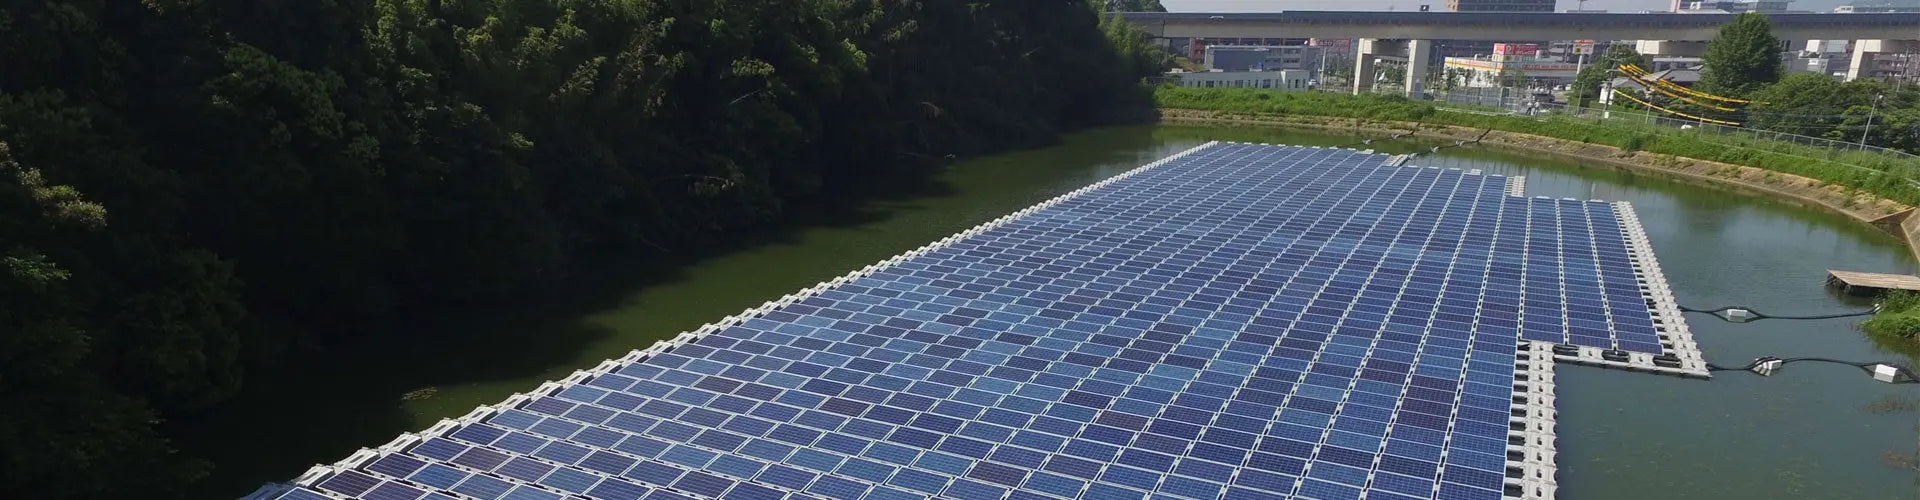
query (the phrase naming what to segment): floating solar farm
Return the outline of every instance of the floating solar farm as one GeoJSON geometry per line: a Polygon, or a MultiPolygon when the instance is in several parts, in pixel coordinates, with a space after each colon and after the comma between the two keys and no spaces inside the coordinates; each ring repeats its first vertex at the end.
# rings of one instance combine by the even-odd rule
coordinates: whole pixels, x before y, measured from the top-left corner
{"type": "Polygon", "coordinates": [[[1552,498],[1555,494],[1553,365],[1568,362],[1697,377],[1708,374],[1630,206],[1621,203],[1522,196],[1520,178],[1404,165],[1408,158],[1339,149],[1211,142],[566,378],[256,492],[259,498],[439,498],[727,500],[876,499],[1445,499],[1552,498]]]}

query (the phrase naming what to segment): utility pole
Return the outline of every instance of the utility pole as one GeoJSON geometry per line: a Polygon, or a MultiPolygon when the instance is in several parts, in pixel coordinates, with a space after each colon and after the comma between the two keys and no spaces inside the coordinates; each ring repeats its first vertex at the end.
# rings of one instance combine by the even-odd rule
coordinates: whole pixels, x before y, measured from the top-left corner
{"type": "Polygon", "coordinates": [[[1867,145],[1866,141],[1871,130],[1872,121],[1877,110],[1878,105],[1885,96],[1882,94],[1878,94],[1870,106],[1870,111],[1860,141],[1863,148],[1867,145]]]}
{"type": "Polygon", "coordinates": [[[1598,98],[1603,105],[1603,110],[1602,119],[1611,119],[1612,88],[1611,85],[1611,77],[1603,81],[1601,85],[1598,98]]]}
{"type": "Polygon", "coordinates": [[[1318,66],[1315,71],[1316,88],[1322,88],[1328,85],[1325,71],[1327,59],[1327,47],[1322,45],[1319,49],[1320,53],[1320,61],[1318,66]]]}

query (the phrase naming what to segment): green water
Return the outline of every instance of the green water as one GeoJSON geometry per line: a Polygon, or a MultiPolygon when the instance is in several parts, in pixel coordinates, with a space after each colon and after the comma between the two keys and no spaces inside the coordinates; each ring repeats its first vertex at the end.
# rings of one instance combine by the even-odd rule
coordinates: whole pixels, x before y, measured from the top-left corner
{"type": "MultiPolygon", "coordinates": [[[[361,447],[369,447],[608,359],[1211,139],[1326,146],[1351,143],[1354,137],[1288,131],[1175,127],[1126,127],[1075,134],[1056,147],[968,161],[950,168],[923,190],[873,202],[859,212],[753,238],[739,247],[663,272],[611,272],[531,305],[373,329],[370,342],[289,364],[276,375],[256,377],[240,400],[207,417],[173,424],[187,453],[213,458],[217,467],[206,494],[234,497],[263,482],[289,479],[314,463],[332,462],[361,447]]],[[[1560,497],[1564,498],[1909,498],[1916,495],[1915,473],[1888,463],[1888,454],[1914,454],[1918,414],[1869,410],[1885,398],[1912,398],[1915,388],[1877,383],[1850,367],[1798,364],[1769,379],[1735,372],[1704,381],[1562,365],[1558,372],[1560,497]]],[[[1527,194],[1633,202],[1678,298],[1689,306],[1740,304],[1776,314],[1817,313],[1862,307],[1829,295],[1821,286],[1825,269],[1912,273],[1914,265],[1897,239],[1849,219],[1767,200],[1565,161],[1468,148],[1450,149],[1416,163],[1527,176],[1527,194]]],[[[1733,326],[1697,314],[1687,318],[1710,361],[1737,365],[1762,354],[1876,360],[1902,357],[1852,329],[1848,320],[1770,321],[1733,326]]],[[[1383,142],[1380,151],[1407,152],[1426,145],[1383,142]]]]}

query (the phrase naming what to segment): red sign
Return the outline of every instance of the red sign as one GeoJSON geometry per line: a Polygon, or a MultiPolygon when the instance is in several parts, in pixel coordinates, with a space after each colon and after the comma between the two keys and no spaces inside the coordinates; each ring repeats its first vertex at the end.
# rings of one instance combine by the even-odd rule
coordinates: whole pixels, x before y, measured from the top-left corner
{"type": "Polygon", "coordinates": [[[1537,44],[1520,44],[1496,43],[1494,46],[1494,55],[1521,56],[1535,56],[1539,53],[1539,48],[1537,44]]]}

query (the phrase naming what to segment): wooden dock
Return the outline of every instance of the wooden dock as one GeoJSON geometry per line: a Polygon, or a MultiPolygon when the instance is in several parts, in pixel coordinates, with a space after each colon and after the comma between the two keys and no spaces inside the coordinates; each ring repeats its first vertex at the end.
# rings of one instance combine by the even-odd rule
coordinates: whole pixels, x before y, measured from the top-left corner
{"type": "Polygon", "coordinates": [[[1850,295],[1876,295],[1883,294],[1890,290],[1901,290],[1920,291],[1920,276],[1901,274],[1887,274],[1829,270],[1828,285],[1840,288],[1844,292],[1850,295]]]}

